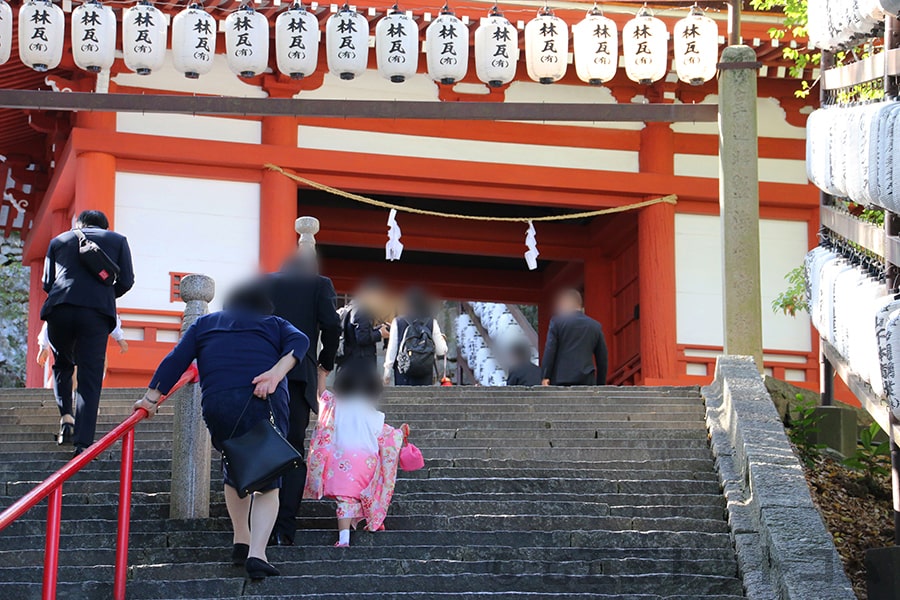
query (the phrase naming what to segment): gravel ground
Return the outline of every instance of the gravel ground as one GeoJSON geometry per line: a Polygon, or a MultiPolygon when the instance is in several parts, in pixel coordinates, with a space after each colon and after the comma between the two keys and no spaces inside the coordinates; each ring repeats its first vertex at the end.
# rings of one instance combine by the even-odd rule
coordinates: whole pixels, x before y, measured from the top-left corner
{"type": "Polygon", "coordinates": [[[814,501],[817,505],[835,542],[844,564],[845,570],[852,582],[859,600],[867,600],[865,558],[865,550],[893,545],[894,537],[890,479],[881,476],[868,483],[861,473],[848,468],[830,456],[822,456],[814,460],[814,466],[805,468],[808,482],[814,501]]]}

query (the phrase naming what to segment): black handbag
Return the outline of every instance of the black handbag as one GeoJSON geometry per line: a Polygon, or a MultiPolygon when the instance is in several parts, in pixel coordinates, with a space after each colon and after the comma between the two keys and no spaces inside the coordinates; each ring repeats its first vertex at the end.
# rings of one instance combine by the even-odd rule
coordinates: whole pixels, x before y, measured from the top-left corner
{"type": "Polygon", "coordinates": [[[118,265],[93,241],[87,238],[84,232],[79,229],[72,230],[78,241],[79,257],[80,261],[89,272],[101,283],[108,286],[114,285],[119,274],[120,270],[118,265]]]}
{"type": "Polygon", "coordinates": [[[255,401],[252,395],[237,421],[229,439],[222,441],[223,459],[226,464],[230,478],[235,482],[238,495],[242,498],[265,487],[289,470],[302,466],[304,461],[302,454],[287,441],[275,425],[271,402],[269,398],[269,419],[260,420],[249,431],[238,437],[233,437],[251,402],[255,401]]]}

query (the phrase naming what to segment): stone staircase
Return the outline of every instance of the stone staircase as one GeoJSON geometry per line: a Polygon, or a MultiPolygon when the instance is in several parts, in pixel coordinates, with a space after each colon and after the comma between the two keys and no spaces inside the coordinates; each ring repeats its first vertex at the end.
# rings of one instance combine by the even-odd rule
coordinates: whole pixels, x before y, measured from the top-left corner
{"type": "MultiPolygon", "coordinates": [[[[350,550],[331,547],[336,537],[332,505],[325,502],[303,502],[297,548],[271,548],[269,558],[284,574],[259,583],[245,580],[242,570],[228,565],[231,539],[218,476],[218,457],[213,462],[212,518],[190,522],[167,520],[171,450],[172,406],[162,408],[160,416],[138,426],[128,596],[134,599],[327,598],[432,599],[469,598],[601,598],[625,600],[734,600],[744,598],[720,488],[708,444],[702,402],[697,388],[605,388],[524,390],[512,388],[431,388],[423,390],[389,390],[384,407],[390,424],[411,423],[414,441],[426,455],[427,468],[401,477],[384,533],[355,532],[350,550]]],[[[58,598],[78,600],[108,599],[112,589],[119,454],[115,446],[65,486],[58,598]]],[[[58,416],[50,394],[41,390],[0,390],[0,506],[6,507],[67,460],[69,453],[58,449],[50,438],[58,416]]],[[[0,534],[0,598],[27,600],[41,595],[45,502],[0,534]]],[[[106,390],[98,430],[107,431],[127,415],[137,390],[106,390]]]]}

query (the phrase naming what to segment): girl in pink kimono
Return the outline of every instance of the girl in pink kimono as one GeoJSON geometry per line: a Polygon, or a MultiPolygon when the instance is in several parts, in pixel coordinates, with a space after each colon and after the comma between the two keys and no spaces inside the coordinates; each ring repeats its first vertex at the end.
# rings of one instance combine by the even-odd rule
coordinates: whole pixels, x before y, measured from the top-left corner
{"type": "Polygon", "coordinates": [[[400,453],[408,435],[408,426],[404,424],[398,429],[385,424],[385,415],[376,408],[381,392],[381,381],[369,365],[358,365],[358,369],[348,365],[340,370],[335,385],[336,396],[326,391],[320,399],[317,425],[311,441],[308,456],[308,470],[304,498],[311,499],[331,498],[336,501],[339,537],[336,547],[349,547],[350,527],[354,528],[364,520],[368,531],[382,530],[394,490],[400,453]]]}

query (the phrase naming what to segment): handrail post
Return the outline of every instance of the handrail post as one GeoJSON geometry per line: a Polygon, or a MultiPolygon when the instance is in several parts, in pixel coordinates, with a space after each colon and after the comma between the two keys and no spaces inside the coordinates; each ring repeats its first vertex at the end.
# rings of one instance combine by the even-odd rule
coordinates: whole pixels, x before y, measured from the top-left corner
{"type": "MultiPolygon", "coordinates": [[[[200,387],[196,383],[183,387],[172,403],[175,411],[174,424],[172,472],[170,495],[170,519],[190,519],[209,517],[210,487],[211,441],[202,419],[200,387]]],[[[208,312],[208,303],[214,298],[215,288],[213,279],[204,275],[192,274],[184,277],[180,283],[180,296],[186,302],[182,324],[182,334],[200,317],[208,312]]]]}
{"type": "Polygon", "coordinates": [[[55,600],[58,576],[62,498],[62,486],[58,485],[50,494],[48,500],[46,535],[44,565],[42,588],[42,600],[55,600]]]}
{"type": "Polygon", "coordinates": [[[128,552],[130,527],[133,473],[134,443],[135,436],[133,427],[127,431],[122,440],[122,453],[120,469],[119,501],[117,519],[118,518],[113,596],[114,600],[125,600],[128,564],[128,552]]]}

